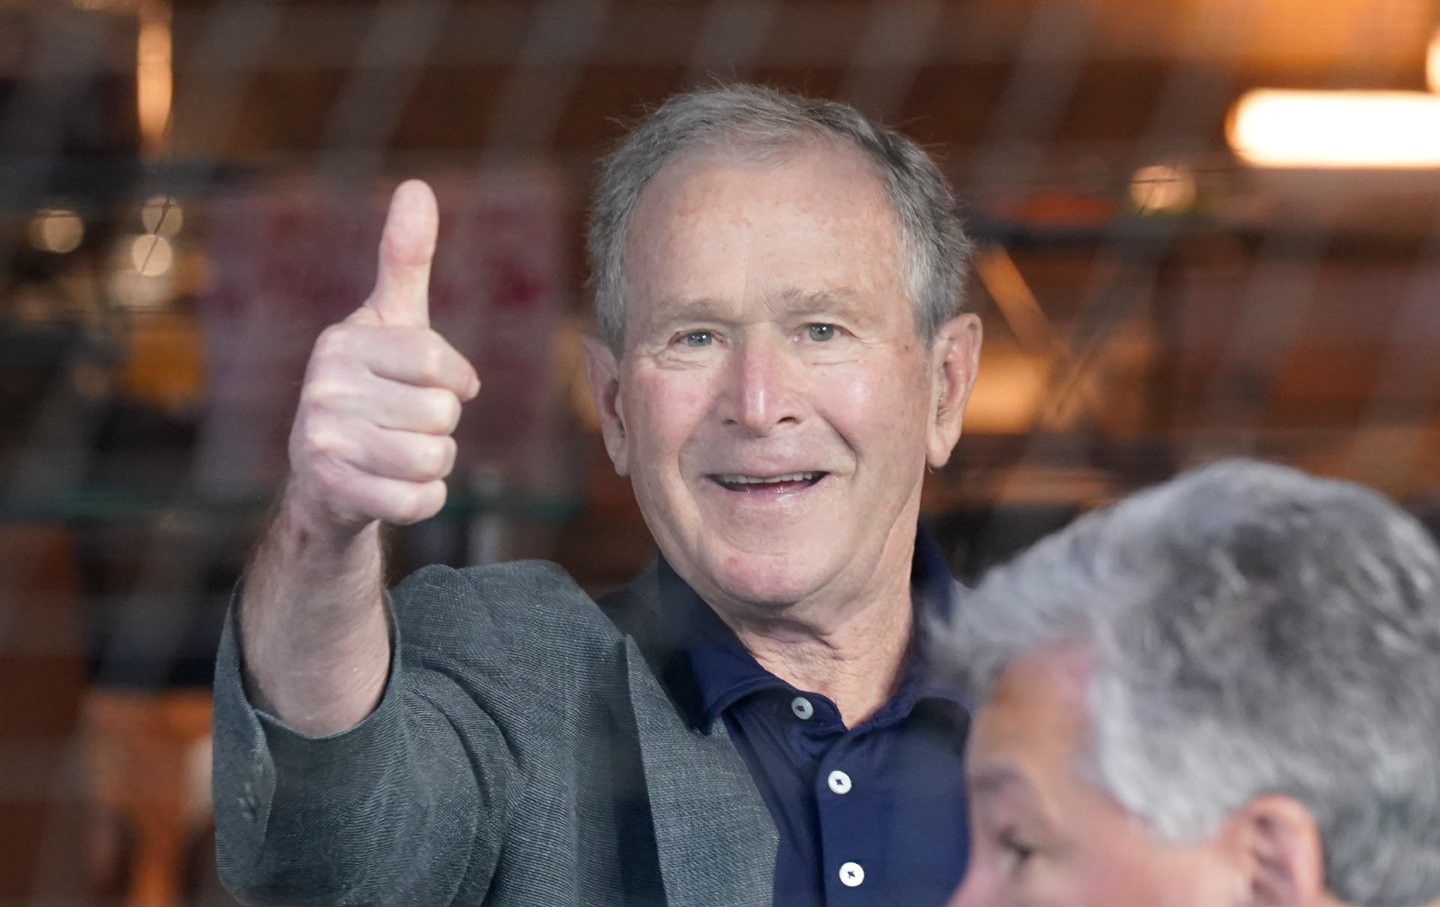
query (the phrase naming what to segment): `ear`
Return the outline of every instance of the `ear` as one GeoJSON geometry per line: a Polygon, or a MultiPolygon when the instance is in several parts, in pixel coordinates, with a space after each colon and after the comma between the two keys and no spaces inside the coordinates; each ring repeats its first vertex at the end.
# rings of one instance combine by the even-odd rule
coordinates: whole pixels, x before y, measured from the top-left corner
{"type": "Polygon", "coordinates": [[[1248,898],[1245,902],[1253,907],[1302,907],[1330,903],[1325,885],[1323,843],[1314,818],[1304,805],[1292,797],[1272,794],[1256,798],[1231,817],[1222,832],[1229,849],[1238,862],[1248,898]]]}
{"type": "Polygon", "coordinates": [[[617,473],[623,476],[628,475],[628,442],[625,429],[619,378],[619,362],[608,344],[596,336],[585,336],[584,343],[588,379],[605,445],[617,473]]]}
{"type": "Polygon", "coordinates": [[[981,323],[975,314],[963,314],[942,325],[932,347],[932,365],[934,381],[931,410],[931,422],[927,438],[927,463],[933,468],[939,468],[947,462],[962,432],[963,416],[978,370],[982,333],[981,323]]]}

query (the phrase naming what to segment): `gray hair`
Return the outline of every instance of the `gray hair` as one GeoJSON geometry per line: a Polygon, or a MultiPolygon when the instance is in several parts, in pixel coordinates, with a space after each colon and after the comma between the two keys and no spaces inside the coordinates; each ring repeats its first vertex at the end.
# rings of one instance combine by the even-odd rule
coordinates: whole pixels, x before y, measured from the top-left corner
{"type": "Polygon", "coordinates": [[[590,219],[588,246],[597,318],[601,333],[617,354],[623,350],[626,297],[624,247],[630,219],[645,187],[668,163],[693,152],[716,152],[764,158],[828,139],[855,147],[873,163],[891,201],[906,257],[906,286],[915,305],[917,330],[927,342],[935,337],[940,327],[960,311],[962,287],[972,246],[961,225],[953,195],[933,161],[912,141],[870,120],[848,105],[826,100],[803,98],[760,86],[732,85],[673,96],[635,127],[602,166],[590,219]]]}
{"type": "Polygon", "coordinates": [[[1411,907],[1440,898],[1440,551],[1419,524],[1378,494],[1347,483],[1317,479],[1283,467],[1234,460],[1192,473],[1078,521],[990,575],[963,602],[955,623],[940,629],[940,651],[971,679],[977,696],[986,696],[1008,663],[1048,645],[1080,645],[1093,659],[1088,688],[1087,778],[1169,840],[1195,840],[1214,832],[1226,816],[1267,792],[1292,796],[1309,808],[1323,837],[1328,888],[1346,902],[1375,907],[1411,907]]]}

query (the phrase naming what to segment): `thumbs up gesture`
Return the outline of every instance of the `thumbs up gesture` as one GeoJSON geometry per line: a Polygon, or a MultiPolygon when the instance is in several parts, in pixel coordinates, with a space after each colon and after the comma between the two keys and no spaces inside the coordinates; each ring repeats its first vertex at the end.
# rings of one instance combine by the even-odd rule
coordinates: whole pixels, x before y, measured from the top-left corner
{"type": "Polygon", "coordinates": [[[291,474],[286,506],[300,509],[311,526],[355,533],[377,520],[394,524],[412,524],[436,514],[446,501],[446,478],[455,463],[456,447],[452,434],[459,421],[462,403],[476,396],[481,382],[469,362],[429,326],[428,285],[438,226],[437,203],[428,184],[411,180],[399,186],[392,197],[380,245],[378,273],[374,291],[356,311],[321,334],[311,354],[289,443],[291,474]]]}

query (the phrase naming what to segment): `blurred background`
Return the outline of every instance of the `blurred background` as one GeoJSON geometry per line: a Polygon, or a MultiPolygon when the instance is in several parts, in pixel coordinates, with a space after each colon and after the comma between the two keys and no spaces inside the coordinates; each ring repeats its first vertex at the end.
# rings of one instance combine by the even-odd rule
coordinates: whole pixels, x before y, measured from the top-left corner
{"type": "Polygon", "coordinates": [[[442,233],[433,286],[433,322],[478,365],[487,387],[465,416],[452,502],[440,517],[394,538],[395,568],[537,556],[559,561],[596,593],[618,585],[654,553],[626,484],[610,471],[580,382],[579,339],[589,325],[580,234],[597,159],[643,109],[677,90],[721,79],[753,80],[848,101],[926,144],[964,197],[978,250],[968,298],[987,328],[982,371],[956,458],[927,487],[926,520],[965,579],[1088,507],[1207,459],[1243,453],[1375,485],[1437,526],[1440,480],[1440,7],[1426,0],[0,0],[0,904],[227,904],[214,878],[208,797],[208,693],[212,654],[227,597],[284,471],[284,442],[303,364],[315,334],[367,295],[385,199],[401,177],[427,177],[441,198],[442,233]]]}

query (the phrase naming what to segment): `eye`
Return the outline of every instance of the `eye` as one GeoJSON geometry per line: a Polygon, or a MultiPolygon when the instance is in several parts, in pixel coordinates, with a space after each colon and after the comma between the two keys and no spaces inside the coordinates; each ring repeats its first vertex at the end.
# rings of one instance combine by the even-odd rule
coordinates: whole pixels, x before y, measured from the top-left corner
{"type": "Polygon", "coordinates": [[[701,348],[709,346],[714,342],[714,333],[704,330],[687,332],[680,339],[683,344],[687,347],[694,348],[701,348]]]}
{"type": "Polygon", "coordinates": [[[1007,869],[1011,872],[1017,872],[1023,869],[1035,853],[1035,848],[1026,842],[1013,832],[1007,832],[1000,835],[997,842],[1002,853],[1007,869]]]}
{"type": "Polygon", "coordinates": [[[824,343],[834,339],[838,334],[838,330],[834,325],[822,323],[814,323],[806,326],[806,336],[812,341],[824,343]]]}

